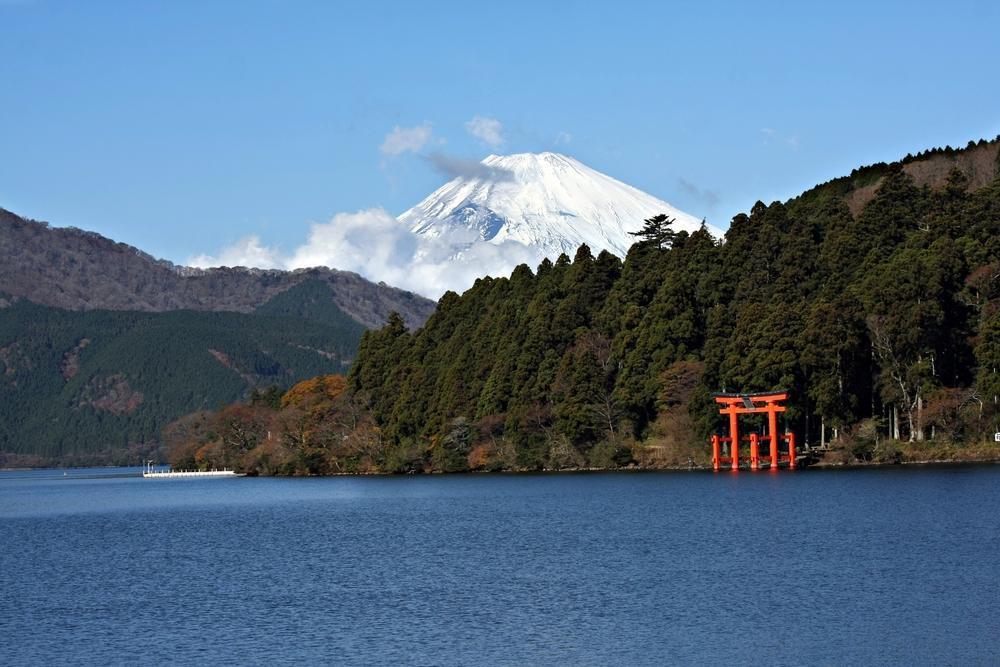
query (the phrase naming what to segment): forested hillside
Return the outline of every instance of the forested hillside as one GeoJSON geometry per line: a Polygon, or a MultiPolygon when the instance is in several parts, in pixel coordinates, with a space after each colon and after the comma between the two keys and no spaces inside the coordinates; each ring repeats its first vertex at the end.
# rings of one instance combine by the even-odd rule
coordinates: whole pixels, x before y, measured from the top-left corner
{"type": "Polygon", "coordinates": [[[212,408],[247,397],[253,389],[273,385],[283,390],[302,378],[346,369],[364,329],[383,326],[391,312],[400,312],[410,326],[420,326],[435,308],[433,302],[418,295],[367,280],[356,274],[322,267],[291,272],[242,268],[191,269],[156,259],[138,249],[80,229],[51,227],[0,208],[0,466],[45,463],[139,462],[142,453],[155,448],[165,423],[191,410],[212,408]]]}
{"type": "Polygon", "coordinates": [[[111,461],[139,463],[139,453],[156,447],[164,424],[190,411],[216,408],[272,386],[283,389],[305,378],[347,369],[365,327],[335,307],[325,281],[307,281],[272,298],[253,314],[174,311],[165,313],[95,310],[80,313],[4,298],[0,310],[0,451],[22,456],[17,461],[103,462],[111,461]]]}
{"type": "MultiPolygon", "coordinates": [[[[253,416],[258,432],[277,415],[298,414],[293,439],[285,427],[268,440],[269,465],[249,454],[264,440],[249,438],[238,449],[214,449],[227,460],[263,471],[526,469],[639,464],[653,466],[705,461],[705,437],[718,425],[711,392],[789,389],[793,398],[784,423],[812,446],[833,438],[845,460],[886,460],[950,448],[989,447],[1000,418],[1000,190],[998,141],[971,143],[965,150],[938,149],[891,164],[875,165],[815,188],[787,202],[761,203],[734,218],[723,243],[704,231],[676,234],[654,218],[623,261],[605,252],[594,257],[587,247],[536,267],[519,266],[509,278],[481,279],[463,295],[446,293],[426,326],[412,333],[397,316],[384,329],[365,333],[346,385],[331,393],[313,386],[321,409],[288,407],[253,416]]],[[[223,442],[243,417],[231,416],[178,438],[175,449],[192,461],[193,443],[223,442]]]]}
{"type": "Polygon", "coordinates": [[[399,321],[365,336],[351,376],[351,390],[364,397],[389,440],[402,445],[447,438],[462,421],[514,444],[519,465],[531,467],[555,462],[554,455],[599,464],[657,455],[632,444],[698,444],[718,423],[711,392],[791,389],[793,400],[786,424],[812,443],[852,429],[860,453],[895,439],[982,441],[996,429],[996,398],[1000,391],[1000,301],[1000,194],[995,141],[959,151],[934,151],[923,157],[950,166],[941,179],[924,169],[926,185],[919,187],[909,172],[920,158],[863,169],[785,203],[756,204],[748,215],[736,215],[722,244],[703,232],[676,235],[672,242],[651,236],[634,245],[623,264],[607,253],[593,258],[587,248],[532,271],[522,265],[509,279],[483,280],[462,296],[446,294],[433,318],[415,335],[405,332],[399,321]],[[980,163],[988,156],[993,179],[974,188],[960,165],[980,163]],[[870,184],[878,184],[855,216],[849,207],[870,184]]]}

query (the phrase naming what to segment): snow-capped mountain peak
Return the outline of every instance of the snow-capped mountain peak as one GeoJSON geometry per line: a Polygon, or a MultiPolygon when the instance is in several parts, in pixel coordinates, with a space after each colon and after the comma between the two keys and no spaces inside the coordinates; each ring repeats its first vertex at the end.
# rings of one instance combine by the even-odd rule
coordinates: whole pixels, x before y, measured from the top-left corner
{"type": "MultiPolygon", "coordinates": [[[[597,171],[568,156],[551,152],[488,156],[466,175],[457,177],[398,217],[413,233],[447,243],[455,249],[455,259],[460,259],[472,246],[484,243],[496,245],[520,244],[533,251],[539,261],[544,257],[554,258],[564,252],[571,256],[580,245],[586,243],[595,254],[604,249],[623,257],[636,239],[628,234],[642,228],[643,220],[662,212],[675,219],[674,229],[694,232],[702,221],[659,199],[597,171]]],[[[720,230],[708,228],[712,234],[721,237],[720,230]]]]}

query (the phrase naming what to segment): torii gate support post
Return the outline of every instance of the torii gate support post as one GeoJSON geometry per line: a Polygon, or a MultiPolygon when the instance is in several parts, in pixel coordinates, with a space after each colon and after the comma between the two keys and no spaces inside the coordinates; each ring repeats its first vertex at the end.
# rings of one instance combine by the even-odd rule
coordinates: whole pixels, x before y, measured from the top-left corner
{"type": "Polygon", "coordinates": [[[772,401],[767,401],[768,417],[768,425],[770,441],[770,464],[772,469],[777,470],[779,465],[779,438],[777,424],[777,411],[774,409],[775,405],[772,401]]]}
{"type": "Polygon", "coordinates": [[[739,468],[739,446],[740,440],[738,422],[738,415],[734,409],[730,414],[730,427],[731,447],[730,445],[732,463],[731,464],[731,469],[736,472],[739,468]]]}
{"type": "Polygon", "coordinates": [[[720,468],[720,438],[717,434],[712,436],[712,455],[713,469],[717,472],[720,468]]]}
{"type": "Polygon", "coordinates": [[[750,434],[750,466],[751,470],[760,470],[759,440],[759,436],[755,433],[750,434]]]}
{"type": "Polygon", "coordinates": [[[789,451],[789,469],[796,469],[796,448],[795,433],[788,433],[789,451]]]}

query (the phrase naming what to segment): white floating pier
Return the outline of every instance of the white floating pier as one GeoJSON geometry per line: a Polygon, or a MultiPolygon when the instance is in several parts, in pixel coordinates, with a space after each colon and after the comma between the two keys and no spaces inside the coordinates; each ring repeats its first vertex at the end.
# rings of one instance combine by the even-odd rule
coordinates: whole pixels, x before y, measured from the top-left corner
{"type": "Polygon", "coordinates": [[[170,470],[156,470],[150,460],[146,465],[142,475],[143,478],[155,478],[159,479],[172,478],[193,478],[216,477],[242,477],[244,475],[229,469],[201,471],[199,470],[182,470],[178,471],[170,470]]]}

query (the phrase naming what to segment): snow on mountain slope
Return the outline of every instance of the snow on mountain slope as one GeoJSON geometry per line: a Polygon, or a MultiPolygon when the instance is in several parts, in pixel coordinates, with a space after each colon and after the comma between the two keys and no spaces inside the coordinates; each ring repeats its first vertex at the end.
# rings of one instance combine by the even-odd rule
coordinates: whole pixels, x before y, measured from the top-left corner
{"type": "MultiPolygon", "coordinates": [[[[661,200],[599,172],[566,155],[547,152],[538,154],[525,153],[506,156],[490,155],[481,162],[482,168],[472,175],[456,177],[398,218],[416,235],[446,243],[453,248],[455,261],[474,256],[469,250],[482,243],[509,247],[512,242],[526,246],[539,261],[543,257],[554,259],[563,251],[572,257],[578,247],[585,242],[595,254],[604,249],[623,257],[636,239],[628,234],[641,228],[644,219],[662,212],[675,219],[673,229],[694,232],[702,221],[661,200]]],[[[708,227],[713,236],[722,237],[721,230],[708,227]]]]}
{"type": "MultiPolygon", "coordinates": [[[[571,158],[553,153],[489,156],[480,163],[460,163],[461,175],[397,218],[380,207],[338,214],[327,222],[311,225],[307,239],[290,254],[265,246],[255,234],[243,238],[216,254],[190,258],[192,266],[265,266],[292,269],[330,265],[437,299],[447,290],[463,292],[482,276],[503,277],[523,262],[533,269],[546,257],[555,261],[562,252],[572,257],[580,245],[586,243],[595,255],[604,249],[623,257],[636,239],[628,234],[641,228],[644,219],[663,213],[676,219],[675,230],[693,232],[701,225],[699,220],[654,197],[596,171],[571,158]]],[[[708,227],[713,236],[723,237],[719,229],[708,227]]]]}

